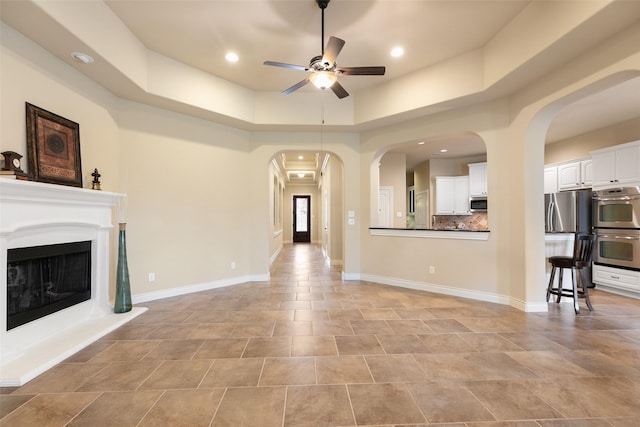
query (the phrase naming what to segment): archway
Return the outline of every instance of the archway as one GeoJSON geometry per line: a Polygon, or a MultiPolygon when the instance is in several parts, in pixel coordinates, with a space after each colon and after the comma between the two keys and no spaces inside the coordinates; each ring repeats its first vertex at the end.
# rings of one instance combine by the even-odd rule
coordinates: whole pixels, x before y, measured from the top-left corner
{"type": "Polygon", "coordinates": [[[545,250],[543,182],[545,143],[548,131],[554,119],[563,109],[592,95],[599,93],[638,76],[638,72],[630,71],[622,71],[577,88],[553,95],[546,99],[528,100],[519,100],[524,107],[512,122],[510,139],[514,140],[523,139],[523,145],[514,146],[512,158],[520,159],[511,166],[522,169],[522,180],[520,191],[512,191],[513,196],[508,204],[514,218],[519,218],[520,229],[513,229],[512,241],[523,243],[519,246],[523,252],[515,251],[511,264],[511,277],[523,277],[524,281],[511,280],[512,284],[511,293],[515,299],[525,301],[525,310],[530,311],[546,311],[546,304],[543,290],[546,285],[545,274],[545,250]]]}
{"type": "Polygon", "coordinates": [[[269,166],[271,229],[270,260],[274,260],[283,245],[294,242],[294,228],[295,218],[294,199],[302,197],[309,200],[309,239],[311,243],[322,246],[324,256],[333,265],[342,265],[344,258],[344,188],[343,163],[337,155],[332,152],[290,149],[277,152],[271,159],[269,166]]]}

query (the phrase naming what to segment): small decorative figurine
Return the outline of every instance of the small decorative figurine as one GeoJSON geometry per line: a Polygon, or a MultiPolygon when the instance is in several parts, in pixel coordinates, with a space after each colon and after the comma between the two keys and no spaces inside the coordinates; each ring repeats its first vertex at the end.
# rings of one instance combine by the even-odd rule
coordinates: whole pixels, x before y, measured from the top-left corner
{"type": "Polygon", "coordinates": [[[98,171],[96,167],[91,175],[93,176],[92,187],[93,190],[101,190],[101,184],[99,180],[99,179],[101,176],[98,171]]]}

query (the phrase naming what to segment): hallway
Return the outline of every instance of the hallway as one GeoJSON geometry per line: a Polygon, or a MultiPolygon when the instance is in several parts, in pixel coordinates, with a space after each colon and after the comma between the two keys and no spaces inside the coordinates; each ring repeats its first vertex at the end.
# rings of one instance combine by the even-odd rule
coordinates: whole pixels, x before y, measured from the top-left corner
{"type": "Polygon", "coordinates": [[[527,314],[506,306],[359,281],[341,282],[339,270],[325,263],[318,245],[286,245],[271,268],[271,281],[238,285],[142,304],[150,310],[20,388],[2,388],[0,398],[1,426],[341,426],[422,425],[445,424],[458,427],[520,426],[640,426],[640,301],[593,290],[591,299],[596,311],[575,315],[571,304],[550,304],[548,313],[527,314]]]}

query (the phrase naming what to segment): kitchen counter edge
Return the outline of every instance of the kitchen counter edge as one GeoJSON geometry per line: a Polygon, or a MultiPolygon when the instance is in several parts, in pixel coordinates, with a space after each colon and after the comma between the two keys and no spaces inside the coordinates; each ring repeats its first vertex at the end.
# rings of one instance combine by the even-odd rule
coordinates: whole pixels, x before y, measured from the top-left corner
{"type": "Polygon", "coordinates": [[[461,230],[457,229],[449,230],[419,229],[382,228],[374,227],[370,227],[369,230],[371,236],[384,236],[405,237],[428,238],[447,239],[470,240],[488,240],[490,235],[490,230],[461,230]]]}

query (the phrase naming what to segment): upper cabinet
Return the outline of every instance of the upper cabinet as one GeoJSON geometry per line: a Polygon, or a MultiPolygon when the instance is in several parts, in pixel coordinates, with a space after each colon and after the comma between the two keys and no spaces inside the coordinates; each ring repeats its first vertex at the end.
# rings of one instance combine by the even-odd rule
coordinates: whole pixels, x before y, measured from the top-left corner
{"type": "Polygon", "coordinates": [[[483,162],[479,163],[468,164],[469,170],[469,196],[487,196],[487,162],[483,162]]]}
{"type": "Polygon", "coordinates": [[[544,193],[546,194],[561,191],[591,188],[593,184],[593,163],[591,158],[584,158],[571,161],[554,164],[545,166],[544,173],[544,193]]]}
{"type": "Polygon", "coordinates": [[[592,163],[592,159],[585,159],[583,160],[575,161],[558,165],[557,167],[558,191],[588,188],[592,187],[593,176],[592,172],[593,168],[592,163]]]}
{"type": "Polygon", "coordinates": [[[469,176],[455,176],[453,177],[436,177],[436,215],[466,215],[470,214],[469,209],[469,176]]]}
{"type": "Polygon", "coordinates": [[[640,184],[640,141],[632,142],[594,151],[592,152],[593,166],[593,186],[594,190],[618,187],[625,184],[640,184]]]}
{"type": "Polygon", "coordinates": [[[544,193],[547,194],[554,193],[558,192],[558,170],[557,166],[547,166],[544,170],[544,193]]]}

